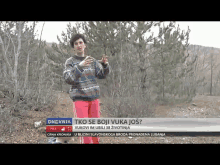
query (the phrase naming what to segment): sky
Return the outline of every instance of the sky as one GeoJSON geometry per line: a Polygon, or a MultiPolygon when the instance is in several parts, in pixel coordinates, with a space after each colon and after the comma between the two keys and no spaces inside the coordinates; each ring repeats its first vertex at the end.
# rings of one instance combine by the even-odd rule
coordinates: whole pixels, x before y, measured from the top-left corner
{"type": "MultiPolygon", "coordinates": [[[[189,43],[195,45],[207,46],[208,47],[220,48],[220,22],[210,22],[212,21],[204,22],[206,21],[201,22],[197,21],[186,22],[180,21],[182,22],[177,21],[176,24],[177,25],[179,24],[180,29],[183,30],[187,31],[188,27],[188,25],[191,31],[189,37],[189,43]]],[[[61,36],[62,31],[66,32],[67,24],[70,22],[49,22],[45,21],[44,28],[42,34],[42,39],[47,41],[48,42],[53,42],[58,43],[57,36],[61,36]]],[[[38,22],[37,29],[38,38],[40,38],[40,35],[42,27],[44,22],[38,22]]],[[[156,29],[152,31],[155,33],[155,36],[158,30],[156,29]]],[[[71,25],[74,25],[75,22],[71,22],[71,25]]],[[[165,25],[169,23],[170,22],[165,22],[165,25]]]]}

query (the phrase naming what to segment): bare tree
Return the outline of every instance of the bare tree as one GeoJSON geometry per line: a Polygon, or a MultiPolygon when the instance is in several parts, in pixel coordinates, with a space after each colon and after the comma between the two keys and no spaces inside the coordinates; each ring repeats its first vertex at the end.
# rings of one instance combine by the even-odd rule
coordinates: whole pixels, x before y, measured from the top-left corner
{"type": "Polygon", "coordinates": [[[212,97],[213,94],[213,90],[212,92],[213,86],[213,79],[214,71],[216,71],[216,69],[220,64],[217,64],[217,60],[216,55],[218,55],[218,54],[214,52],[214,48],[211,48],[210,50],[210,54],[209,58],[210,56],[209,61],[210,65],[208,66],[210,66],[209,71],[210,69],[210,94],[212,97]]]}
{"type": "Polygon", "coordinates": [[[24,24],[24,22],[19,22],[15,24],[11,23],[8,23],[10,24],[5,23],[4,28],[6,36],[7,34],[8,40],[8,44],[6,48],[6,43],[3,41],[1,35],[0,37],[0,41],[2,45],[2,49],[5,61],[6,61],[8,67],[10,72],[10,76],[13,82],[14,90],[13,88],[13,92],[14,98],[13,96],[13,101],[16,105],[17,101],[17,97],[18,85],[18,77],[17,73],[18,67],[18,59],[20,54],[21,46],[21,35],[24,24]],[[14,58],[14,70],[12,67],[13,64],[9,62],[9,58],[8,57],[10,56],[8,52],[7,53],[10,43],[11,42],[13,46],[14,58]],[[17,38],[17,46],[15,43],[11,33],[10,34],[10,30],[15,26],[17,33],[18,33],[17,38]],[[9,29],[8,27],[9,25],[9,29]]]}
{"type": "Polygon", "coordinates": [[[21,109],[21,105],[25,109],[30,108],[34,106],[40,107],[42,102],[49,104],[52,101],[49,86],[53,83],[49,76],[45,76],[48,67],[45,63],[45,59],[40,57],[44,57],[45,52],[44,50],[45,42],[39,43],[41,44],[37,46],[38,41],[35,37],[35,32],[36,22],[32,22],[34,23],[28,27],[28,22],[0,22],[0,53],[3,57],[2,60],[3,64],[2,68],[3,74],[5,80],[3,83],[4,89],[0,89],[1,91],[5,89],[6,93],[8,90],[8,94],[4,94],[13,102],[14,109],[21,109]],[[49,97],[45,100],[46,95],[49,97]]]}

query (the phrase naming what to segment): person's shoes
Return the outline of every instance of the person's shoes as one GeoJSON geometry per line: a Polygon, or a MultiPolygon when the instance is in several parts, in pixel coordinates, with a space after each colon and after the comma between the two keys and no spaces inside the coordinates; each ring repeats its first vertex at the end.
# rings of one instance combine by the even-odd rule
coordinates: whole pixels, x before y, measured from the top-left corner
{"type": "Polygon", "coordinates": [[[52,144],[64,144],[62,142],[58,141],[55,142],[55,143],[52,144]]]}
{"type": "Polygon", "coordinates": [[[62,144],[62,142],[58,141],[57,140],[55,137],[53,137],[48,140],[49,144],[62,144]]]}
{"type": "Polygon", "coordinates": [[[68,141],[64,141],[64,144],[68,144],[68,141]]]}
{"type": "Polygon", "coordinates": [[[54,137],[52,137],[48,139],[48,143],[50,144],[54,144],[56,142],[56,138],[54,137]]]}

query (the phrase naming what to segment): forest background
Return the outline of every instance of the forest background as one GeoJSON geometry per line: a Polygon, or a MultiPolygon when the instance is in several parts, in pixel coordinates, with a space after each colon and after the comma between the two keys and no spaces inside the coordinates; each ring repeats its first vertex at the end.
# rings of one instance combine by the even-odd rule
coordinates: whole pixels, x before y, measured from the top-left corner
{"type": "Polygon", "coordinates": [[[67,58],[71,57],[74,53],[69,43],[71,36],[80,32],[85,35],[87,42],[87,48],[86,53],[99,60],[103,54],[108,55],[111,68],[111,72],[105,80],[97,80],[101,88],[101,98],[106,107],[109,114],[113,117],[154,117],[153,111],[155,106],[160,105],[174,104],[182,102],[189,102],[198,94],[204,95],[219,96],[220,94],[219,80],[220,76],[219,61],[220,49],[189,44],[190,30],[183,31],[173,22],[166,26],[159,22],[106,22],[92,21],[90,22],[78,22],[74,25],[68,24],[66,30],[62,32],[61,37],[56,36],[60,44],[52,43],[48,43],[44,40],[36,39],[36,26],[38,22],[33,22],[32,26],[27,26],[28,22],[0,22],[0,97],[8,98],[13,106],[8,110],[1,110],[1,116],[7,122],[8,117],[14,112],[44,109],[53,105],[56,101],[55,92],[62,91],[68,92],[70,86],[64,82],[63,75],[64,64],[67,58]],[[159,28],[159,34],[155,36],[150,30],[154,27],[159,28]]]}

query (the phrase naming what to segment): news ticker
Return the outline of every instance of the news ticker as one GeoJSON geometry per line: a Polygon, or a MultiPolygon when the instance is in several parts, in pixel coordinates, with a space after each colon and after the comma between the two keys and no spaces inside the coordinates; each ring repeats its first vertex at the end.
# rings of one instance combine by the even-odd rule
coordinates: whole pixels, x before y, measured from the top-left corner
{"type": "Polygon", "coordinates": [[[100,137],[166,137],[183,136],[188,136],[192,137],[199,136],[220,136],[220,132],[47,132],[46,135],[48,137],[95,137],[99,136],[100,137]]]}
{"type": "Polygon", "coordinates": [[[46,123],[46,132],[59,132],[63,133],[67,132],[79,132],[83,133],[88,132],[88,133],[99,132],[138,132],[177,132],[220,132],[220,118],[47,118],[46,123]]]}

